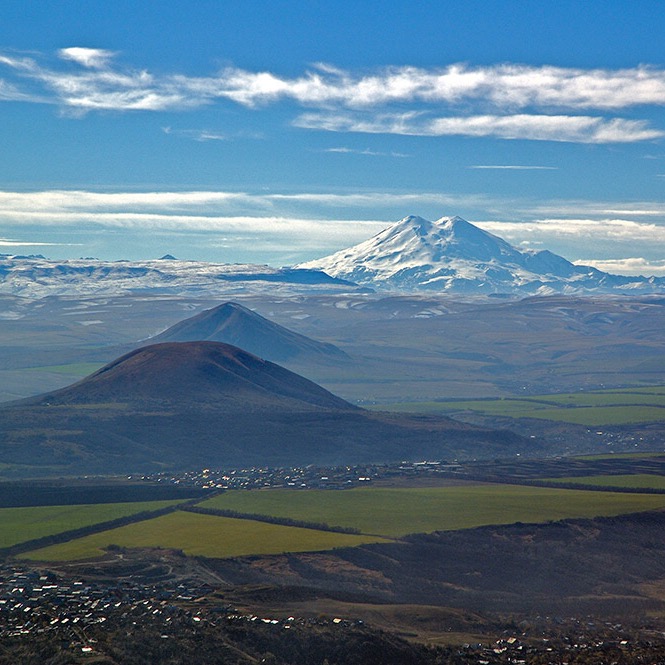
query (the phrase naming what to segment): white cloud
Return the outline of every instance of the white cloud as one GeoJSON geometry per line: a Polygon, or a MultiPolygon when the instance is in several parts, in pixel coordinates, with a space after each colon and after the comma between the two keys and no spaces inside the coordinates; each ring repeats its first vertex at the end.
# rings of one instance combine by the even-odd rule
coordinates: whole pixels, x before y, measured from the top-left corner
{"type": "Polygon", "coordinates": [[[242,130],[230,132],[204,128],[200,129],[178,129],[169,126],[161,128],[165,134],[192,140],[199,142],[216,141],[232,141],[238,139],[244,139],[259,140],[265,137],[259,132],[242,130]]]}
{"type": "Polygon", "coordinates": [[[349,154],[353,154],[369,156],[384,156],[404,158],[411,156],[405,153],[393,152],[385,152],[366,149],[356,149],[345,147],[334,147],[323,150],[323,152],[330,153],[349,154]]]}
{"type": "Polygon", "coordinates": [[[115,55],[115,53],[109,50],[79,47],[61,48],[58,53],[62,59],[69,60],[88,68],[93,68],[97,69],[106,67],[115,55]]]}
{"type": "Polygon", "coordinates": [[[267,194],[261,199],[276,205],[282,205],[286,203],[298,205],[337,209],[342,208],[368,208],[374,211],[389,208],[399,208],[398,214],[404,216],[411,213],[415,213],[425,207],[441,210],[455,210],[474,206],[493,207],[497,202],[484,195],[480,194],[463,195],[434,192],[425,192],[409,193],[389,191],[381,192],[357,192],[335,193],[323,192],[311,193],[267,194]]]}
{"type": "Polygon", "coordinates": [[[250,232],[257,233],[296,236],[301,238],[303,243],[311,243],[321,232],[328,237],[337,236],[344,240],[354,237],[362,240],[383,229],[389,224],[385,221],[316,219],[302,219],[287,217],[264,216],[260,217],[244,216],[232,216],[190,215],[123,212],[52,212],[46,214],[42,212],[15,212],[2,214],[6,222],[25,225],[56,226],[79,226],[94,225],[109,228],[180,231],[250,232]]]}
{"type": "Polygon", "coordinates": [[[0,247],[30,247],[63,246],[73,246],[69,243],[38,242],[32,241],[24,241],[4,238],[0,238],[0,247]]]}
{"type": "Polygon", "coordinates": [[[586,116],[546,115],[533,115],[521,114],[509,116],[490,115],[449,117],[432,119],[424,118],[422,113],[410,112],[401,114],[363,115],[312,113],[302,114],[293,122],[297,127],[337,132],[352,132],[422,136],[445,136],[458,135],[463,136],[587,143],[603,143],[632,142],[657,139],[665,136],[665,132],[649,127],[645,121],[614,119],[586,116]]]}
{"type": "Polygon", "coordinates": [[[271,196],[221,192],[198,192],[106,193],[79,191],[46,191],[42,192],[0,192],[0,222],[7,227],[54,229],[70,228],[76,231],[93,227],[122,229],[126,230],[176,233],[207,233],[241,235],[252,234],[252,249],[262,238],[265,243],[283,244],[327,250],[351,242],[359,242],[388,226],[386,221],[308,217],[269,213],[275,203],[271,196]],[[257,214],[234,214],[235,210],[257,209],[257,214]]]}
{"type": "MultiPolygon", "coordinates": [[[[202,191],[164,192],[104,192],[53,190],[30,192],[0,192],[0,225],[5,229],[20,229],[12,232],[13,236],[44,239],[34,245],[59,244],[64,234],[72,243],[88,237],[96,248],[100,240],[99,229],[122,229],[127,237],[178,236],[196,238],[207,247],[225,237],[244,256],[260,250],[290,257],[289,245],[297,249],[296,261],[320,256],[367,239],[406,214],[420,214],[431,219],[458,213],[482,228],[520,246],[547,248],[570,259],[595,256],[592,264],[625,256],[658,262],[665,244],[665,211],[660,204],[647,202],[630,204],[584,201],[536,202],[530,209],[524,201],[492,199],[479,195],[454,195],[438,192],[295,192],[291,193],[202,191]],[[252,240],[242,245],[239,239],[248,237],[252,240]]],[[[26,246],[30,243],[9,238],[4,241],[26,246]]]]}
{"type": "Polygon", "coordinates": [[[665,276],[665,260],[657,261],[650,261],[644,258],[634,257],[623,259],[607,259],[603,260],[593,259],[581,259],[574,262],[578,265],[590,265],[606,272],[613,274],[632,275],[655,276],[665,276]]]}
{"type": "Polygon", "coordinates": [[[0,53],[0,65],[4,65],[12,70],[19,72],[19,75],[32,74],[38,74],[40,69],[36,61],[31,58],[25,57],[17,57],[10,55],[0,53]]]}
{"type": "Polygon", "coordinates": [[[100,210],[122,211],[127,210],[156,210],[167,211],[191,208],[221,207],[237,203],[243,204],[252,203],[252,196],[241,192],[197,191],[169,192],[99,192],[80,190],[44,190],[46,191],[23,192],[0,191],[0,218],[7,218],[14,214],[46,214],[56,212],[82,211],[93,212],[100,210]]]}
{"type": "Polygon", "coordinates": [[[473,165],[466,168],[480,170],[558,170],[558,167],[529,165],[473,165]]]}
{"type": "Polygon", "coordinates": [[[194,210],[200,213],[233,214],[237,211],[255,211],[267,212],[297,208],[318,209],[364,209],[373,212],[391,207],[403,210],[405,215],[411,212],[415,213],[424,206],[453,210],[474,205],[492,207],[497,203],[482,195],[457,195],[435,192],[401,192],[381,191],[333,193],[328,192],[262,193],[215,191],[99,192],[80,190],[45,190],[22,192],[0,191],[0,222],[15,213],[41,213],[77,211],[89,211],[132,212],[153,211],[163,213],[194,210]]]}
{"type": "Polygon", "coordinates": [[[163,132],[168,135],[172,135],[190,139],[198,142],[215,141],[226,141],[229,137],[223,133],[204,129],[173,129],[170,127],[163,127],[163,132]]]}
{"type": "Polygon", "coordinates": [[[462,64],[454,64],[446,67],[426,69],[409,66],[383,68],[372,74],[355,74],[330,66],[318,65],[315,71],[290,79],[268,72],[252,72],[231,68],[222,71],[217,77],[189,80],[194,88],[208,95],[225,96],[239,103],[251,106],[287,97],[302,103],[312,105],[338,104],[356,108],[381,106],[394,103],[413,102],[456,104],[472,101],[489,103],[498,108],[591,108],[612,110],[647,104],[665,105],[665,72],[660,68],[641,67],[618,70],[567,68],[547,66],[537,67],[514,64],[474,67],[462,64]]]}
{"type": "Polygon", "coordinates": [[[548,237],[560,239],[565,237],[575,239],[621,241],[625,240],[654,243],[665,243],[665,226],[651,223],[622,219],[588,219],[553,218],[521,222],[483,221],[477,222],[478,226],[497,235],[510,239],[538,236],[541,240],[548,237]]]}
{"type": "MultiPolygon", "coordinates": [[[[57,53],[79,69],[44,63],[43,56],[23,57],[0,52],[0,62],[10,75],[0,82],[0,99],[41,101],[58,105],[76,115],[95,110],[137,111],[167,111],[192,109],[224,100],[252,108],[285,100],[325,112],[303,114],[296,121],[297,126],[322,130],[442,136],[455,135],[601,143],[632,142],[661,138],[664,133],[643,120],[579,115],[579,109],[594,109],[604,112],[649,105],[665,106],[665,69],[643,66],[618,70],[569,68],[512,64],[475,67],[463,64],[427,69],[410,66],[389,67],[358,73],[320,64],[299,76],[287,77],[268,71],[250,71],[230,67],[208,76],[187,76],[176,73],[156,74],[145,70],[116,66],[112,50],[69,46],[57,53]],[[412,108],[401,115],[389,112],[397,106],[412,108]],[[424,108],[439,115],[432,120],[421,115],[424,108]],[[348,114],[348,110],[363,111],[364,115],[348,114]]],[[[201,140],[215,140],[224,134],[216,132],[201,140]]]]}
{"type": "MultiPolygon", "coordinates": [[[[0,221],[5,222],[27,216],[46,219],[50,215],[107,213],[111,215],[122,213],[197,216],[243,216],[252,210],[252,216],[284,216],[287,210],[302,209],[317,210],[319,214],[307,216],[325,218],[328,212],[338,213],[340,209],[351,210],[351,218],[356,219],[358,211],[365,210],[374,213],[378,210],[399,209],[404,214],[422,214],[424,208],[434,208],[440,215],[456,214],[464,209],[475,208],[488,212],[492,210],[500,211],[499,217],[510,221],[477,221],[493,232],[511,233],[531,228],[544,232],[575,233],[585,230],[590,233],[631,232],[646,237],[664,228],[659,222],[665,221],[665,208],[661,202],[633,202],[629,204],[587,201],[567,200],[546,202],[491,198],[481,194],[462,195],[438,192],[364,191],[334,192],[261,192],[188,190],[184,191],[131,191],[105,192],[82,190],[0,191],[0,221]]],[[[389,224],[392,218],[387,217],[384,224],[389,224]]]]}
{"type": "Polygon", "coordinates": [[[532,202],[514,201],[515,212],[522,217],[527,216],[531,218],[578,218],[582,215],[600,219],[620,217],[631,218],[665,218],[665,205],[661,202],[637,201],[626,203],[602,201],[576,200],[553,200],[532,202]]]}
{"type": "Polygon", "coordinates": [[[31,101],[31,96],[23,93],[15,86],[0,78],[0,101],[31,101]]]}

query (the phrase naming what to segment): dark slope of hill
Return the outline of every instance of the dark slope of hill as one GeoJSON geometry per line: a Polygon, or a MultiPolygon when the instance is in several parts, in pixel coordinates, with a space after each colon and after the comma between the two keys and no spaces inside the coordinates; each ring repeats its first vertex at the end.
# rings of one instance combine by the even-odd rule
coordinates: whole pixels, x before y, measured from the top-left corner
{"type": "Polygon", "coordinates": [[[317,341],[276,324],[244,306],[233,302],[228,302],[208,310],[180,322],[147,341],[151,343],[168,342],[183,342],[204,340],[221,342],[237,346],[268,360],[275,361],[285,361],[291,359],[340,360],[347,355],[334,345],[317,341]]]}
{"type": "Polygon", "coordinates": [[[221,412],[240,408],[244,410],[270,410],[287,407],[305,409],[313,406],[331,409],[354,410],[353,406],[310,381],[284,368],[231,345],[214,342],[163,343],[140,348],[126,354],[79,382],[49,394],[25,400],[23,404],[48,405],[119,403],[131,405],[132,411],[156,403],[171,403],[179,410],[190,408],[197,410],[207,406],[221,412]]]}
{"type": "Polygon", "coordinates": [[[665,542],[665,512],[653,512],[592,519],[574,519],[544,524],[515,524],[408,536],[402,542],[366,545],[324,553],[308,553],[209,561],[229,584],[271,584],[312,589],[361,602],[444,606],[533,618],[538,615],[578,616],[591,614],[633,621],[650,612],[662,615],[665,610],[665,596],[662,590],[665,577],[665,560],[661,555],[665,542]]]}
{"type": "Polygon", "coordinates": [[[484,458],[528,453],[534,444],[513,434],[475,427],[439,417],[417,417],[367,412],[353,406],[297,374],[231,346],[214,342],[158,344],[133,351],[70,387],[0,407],[0,461],[16,475],[39,475],[130,472],[174,468],[272,466],[323,464],[330,465],[426,458],[484,458]]]}

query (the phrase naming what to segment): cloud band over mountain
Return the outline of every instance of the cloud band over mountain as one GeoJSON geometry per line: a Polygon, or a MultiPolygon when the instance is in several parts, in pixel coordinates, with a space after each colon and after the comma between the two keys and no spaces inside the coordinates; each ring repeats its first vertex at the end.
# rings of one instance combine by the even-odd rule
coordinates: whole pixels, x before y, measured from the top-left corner
{"type": "Polygon", "coordinates": [[[461,209],[478,211],[469,217],[480,227],[523,247],[550,247],[570,259],[621,274],[665,275],[659,249],[665,242],[662,208],[655,204],[566,201],[539,201],[529,206],[524,202],[439,193],[362,192],[343,194],[321,192],[261,193],[220,191],[100,192],[84,190],[50,190],[26,192],[0,191],[0,221],[6,229],[13,228],[12,237],[0,244],[21,254],[43,246],[72,246],[76,251],[108,258],[146,258],[142,256],[109,254],[99,229],[117,229],[127,235],[128,250],[137,240],[164,243],[176,233],[180,251],[160,244],[159,255],[171,250],[185,259],[196,250],[214,252],[207,260],[265,262],[284,266],[337,250],[351,242],[361,242],[388,226],[398,210],[461,209]],[[588,254],[591,246],[596,256],[588,254]],[[79,251],[78,246],[90,247],[79,251]]]}

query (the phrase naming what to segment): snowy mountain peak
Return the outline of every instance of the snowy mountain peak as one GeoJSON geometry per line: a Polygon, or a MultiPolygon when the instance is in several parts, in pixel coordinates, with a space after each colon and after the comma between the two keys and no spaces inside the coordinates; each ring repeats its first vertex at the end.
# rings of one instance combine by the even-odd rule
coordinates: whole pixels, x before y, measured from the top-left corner
{"type": "Polygon", "coordinates": [[[433,223],[450,228],[452,232],[456,230],[463,232],[466,230],[479,230],[479,229],[462,218],[458,216],[451,217],[443,217],[433,223]]]}
{"type": "Polygon", "coordinates": [[[516,250],[503,240],[481,229],[458,216],[442,218],[433,222],[417,216],[408,216],[381,232],[365,243],[356,246],[353,250],[365,247],[376,257],[377,249],[384,253],[389,248],[394,252],[399,250],[401,254],[400,261],[404,263],[410,263],[415,260],[431,263],[438,263],[445,257],[455,257],[486,261],[515,254],[516,250]]]}
{"type": "Polygon", "coordinates": [[[296,267],[321,270],[332,276],[374,287],[396,290],[429,290],[472,293],[505,293],[536,294],[623,290],[657,290],[643,278],[608,275],[592,268],[576,265],[548,251],[520,251],[501,238],[483,230],[458,216],[443,217],[433,222],[411,214],[380,232],[369,240],[326,257],[305,263],[296,267]]]}
{"type": "Polygon", "coordinates": [[[460,217],[445,217],[433,222],[417,216],[408,216],[387,228],[365,242],[322,259],[303,264],[299,267],[316,267],[330,274],[345,274],[353,281],[362,283],[370,280],[393,278],[399,274],[403,277],[416,271],[422,273],[424,269],[435,271],[454,258],[477,262],[496,260],[519,253],[503,240],[478,228],[460,217]]]}
{"type": "Polygon", "coordinates": [[[486,236],[495,237],[476,226],[461,218],[456,216],[454,217],[443,217],[432,224],[449,233],[450,237],[462,240],[471,240],[486,236]]]}
{"type": "Polygon", "coordinates": [[[410,215],[380,232],[375,237],[378,242],[384,242],[397,237],[404,239],[410,236],[421,237],[427,236],[433,227],[433,222],[427,220],[421,217],[410,215]]]}

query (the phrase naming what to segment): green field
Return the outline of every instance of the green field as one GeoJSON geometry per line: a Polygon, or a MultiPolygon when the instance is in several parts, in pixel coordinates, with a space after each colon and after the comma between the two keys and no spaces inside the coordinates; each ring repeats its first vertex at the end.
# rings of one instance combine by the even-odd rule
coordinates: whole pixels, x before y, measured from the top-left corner
{"type": "Polygon", "coordinates": [[[626,475],[600,475],[576,477],[558,478],[552,478],[546,479],[548,482],[585,485],[589,486],[646,489],[652,489],[665,490],[665,477],[657,475],[647,474],[628,474],[626,475]]]}
{"type": "MultiPolygon", "coordinates": [[[[518,417],[521,412],[534,409],[536,405],[533,401],[522,399],[502,398],[498,399],[440,401],[412,402],[404,402],[369,406],[368,408],[375,410],[394,411],[406,413],[435,413],[445,414],[458,413],[464,411],[473,411],[485,414],[512,417],[518,417]]],[[[549,404],[543,404],[541,408],[546,408],[549,404]]]]}
{"type": "Polygon", "coordinates": [[[639,394],[635,393],[586,393],[561,394],[542,396],[538,399],[536,398],[532,401],[546,400],[551,404],[558,404],[568,407],[603,407],[636,405],[665,407],[665,395],[650,393],[639,394]]]}
{"type": "Polygon", "coordinates": [[[665,408],[654,406],[610,406],[606,407],[553,408],[525,411],[518,415],[513,415],[512,417],[536,418],[589,426],[605,426],[651,422],[665,419],[665,408]]]}
{"type": "Polygon", "coordinates": [[[663,420],[665,416],[665,387],[647,388],[562,394],[538,395],[529,397],[476,400],[459,400],[397,403],[388,405],[381,405],[380,409],[411,413],[419,412],[444,414],[448,415],[469,411],[483,415],[516,418],[534,418],[592,426],[630,424],[663,420]]]}
{"type": "Polygon", "coordinates": [[[619,459],[645,459],[656,458],[665,456],[665,453],[661,452],[634,452],[630,453],[610,453],[594,455],[584,455],[576,456],[570,459],[577,460],[585,460],[592,461],[596,460],[619,459]]]}
{"type": "Polygon", "coordinates": [[[65,543],[44,548],[24,554],[22,558],[37,560],[73,560],[101,556],[104,548],[111,544],[126,547],[155,547],[179,549],[192,556],[203,556],[219,558],[289,552],[319,551],[342,547],[348,547],[373,542],[382,542],[382,538],[337,533],[277,525],[268,523],[179,511],[150,520],[91,535],[65,543]]]}
{"type": "Polygon", "coordinates": [[[88,363],[82,362],[63,365],[59,365],[35,367],[26,368],[26,371],[47,372],[58,374],[77,375],[82,377],[91,374],[103,366],[99,363],[88,363]]]}
{"type": "Polygon", "coordinates": [[[610,516],[626,513],[665,508],[665,495],[633,494],[491,484],[434,488],[368,488],[344,490],[287,490],[229,491],[199,504],[205,507],[304,520],[336,526],[357,528],[363,533],[397,537],[410,533],[460,529],[492,524],[507,524],[517,522],[540,522],[576,517],[610,516]]]}
{"type": "Polygon", "coordinates": [[[92,525],[143,512],[157,510],[180,502],[176,500],[103,504],[7,508],[0,509],[0,547],[6,547],[30,540],[92,525]]]}
{"type": "MultiPolygon", "coordinates": [[[[158,547],[182,550],[188,555],[220,558],[288,552],[322,551],[340,547],[350,547],[414,533],[461,529],[519,522],[543,522],[569,518],[591,518],[665,508],[665,495],[496,484],[469,484],[443,487],[401,488],[372,487],[343,490],[245,490],[229,491],[201,502],[201,507],[312,522],[358,529],[362,535],[349,534],[271,524],[260,521],[178,511],[30,552],[20,556],[37,560],[71,560],[99,557],[110,544],[125,547],[158,547]]],[[[176,500],[134,503],[12,508],[0,509],[0,546],[5,546],[175,504],[176,500]]],[[[553,481],[622,487],[665,488],[665,477],[644,475],[629,476],[596,476],[557,479],[553,481]]]]}
{"type": "Polygon", "coordinates": [[[618,389],[610,389],[603,392],[610,393],[615,393],[617,392],[629,394],[631,393],[642,394],[656,394],[665,395],[665,386],[646,386],[642,387],[638,387],[618,389]]]}

